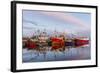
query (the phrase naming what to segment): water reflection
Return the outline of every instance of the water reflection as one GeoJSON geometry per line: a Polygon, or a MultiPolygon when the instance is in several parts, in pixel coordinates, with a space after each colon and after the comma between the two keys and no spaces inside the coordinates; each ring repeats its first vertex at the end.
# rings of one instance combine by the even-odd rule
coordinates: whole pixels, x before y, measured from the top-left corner
{"type": "Polygon", "coordinates": [[[88,45],[89,46],[85,46],[75,47],[77,48],[73,47],[69,46],[71,47],[65,47],[65,49],[63,50],[52,50],[51,52],[51,48],[53,47],[48,47],[46,46],[41,48],[41,46],[39,50],[35,50],[33,49],[29,50],[28,48],[24,48],[23,51],[23,62],[36,62],[51,61],[57,61],[72,60],[84,60],[92,58],[90,56],[90,46],[88,45]]]}
{"type": "Polygon", "coordinates": [[[22,58],[23,62],[37,62],[52,61],[57,61],[72,60],[81,60],[90,59],[90,42],[89,42],[90,40],[86,37],[72,38],[68,38],[63,35],[53,37],[49,37],[40,35],[38,37],[36,36],[29,38],[24,39],[23,37],[23,53],[22,57],[23,56],[22,58]]]}

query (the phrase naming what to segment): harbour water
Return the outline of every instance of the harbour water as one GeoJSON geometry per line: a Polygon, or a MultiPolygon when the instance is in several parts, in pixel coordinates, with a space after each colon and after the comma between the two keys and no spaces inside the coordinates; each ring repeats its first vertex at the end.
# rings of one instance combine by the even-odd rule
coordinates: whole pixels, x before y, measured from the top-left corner
{"type": "Polygon", "coordinates": [[[90,45],[86,46],[74,48],[72,47],[70,48],[66,48],[66,50],[62,52],[57,52],[48,50],[48,51],[40,53],[36,51],[32,50],[28,50],[27,48],[24,48],[22,54],[22,59],[23,63],[34,62],[40,62],[55,61],[66,61],[71,60],[69,61],[80,60],[84,60],[91,59],[91,52],[90,45]]]}

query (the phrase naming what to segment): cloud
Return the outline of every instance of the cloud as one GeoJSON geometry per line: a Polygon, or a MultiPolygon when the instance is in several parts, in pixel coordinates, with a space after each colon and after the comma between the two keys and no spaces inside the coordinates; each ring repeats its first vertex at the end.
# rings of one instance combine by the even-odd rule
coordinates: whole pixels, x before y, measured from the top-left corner
{"type": "Polygon", "coordinates": [[[53,18],[57,19],[61,21],[63,21],[70,24],[70,25],[79,26],[77,27],[82,27],[83,28],[84,27],[88,29],[89,29],[88,24],[80,19],[68,13],[64,14],[66,13],[56,12],[39,12],[44,15],[51,16],[53,18]]]}

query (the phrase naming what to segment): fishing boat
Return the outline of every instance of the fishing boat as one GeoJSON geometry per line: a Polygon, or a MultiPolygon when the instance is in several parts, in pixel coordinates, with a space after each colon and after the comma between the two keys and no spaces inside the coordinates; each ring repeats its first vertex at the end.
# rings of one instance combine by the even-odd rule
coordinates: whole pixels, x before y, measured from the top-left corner
{"type": "Polygon", "coordinates": [[[50,50],[57,50],[58,48],[58,51],[61,47],[63,49],[65,45],[65,43],[63,39],[59,38],[53,38],[51,39],[52,43],[52,49],[50,50]]]}
{"type": "Polygon", "coordinates": [[[81,37],[77,38],[69,39],[65,40],[65,46],[68,47],[79,47],[84,46],[89,44],[89,38],[85,37],[81,37]]]}
{"type": "Polygon", "coordinates": [[[75,38],[74,40],[76,48],[77,47],[84,46],[89,44],[89,38],[85,37],[78,37],[80,38],[75,38]]]}
{"type": "Polygon", "coordinates": [[[75,46],[75,41],[72,39],[69,39],[65,40],[65,46],[67,47],[71,47],[75,46]]]}
{"type": "Polygon", "coordinates": [[[28,39],[26,45],[28,49],[35,49],[37,46],[35,42],[31,39],[28,39]]]}

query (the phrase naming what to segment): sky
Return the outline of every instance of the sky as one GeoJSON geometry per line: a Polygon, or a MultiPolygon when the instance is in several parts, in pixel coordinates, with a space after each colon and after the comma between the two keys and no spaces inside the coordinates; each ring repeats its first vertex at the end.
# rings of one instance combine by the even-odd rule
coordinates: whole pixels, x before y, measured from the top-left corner
{"type": "Polygon", "coordinates": [[[45,29],[46,30],[49,32],[50,31],[55,31],[55,30],[59,32],[75,33],[79,33],[83,35],[88,34],[90,34],[91,26],[91,14],[89,13],[84,13],[80,12],[82,13],[76,12],[62,12],[48,11],[44,11],[28,10],[23,10],[23,20],[22,18],[23,26],[23,36],[32,36],[33,33],[34,35],[35,30],[39,30],[38,29],[42,31],[43,30],[45,29]]]}

